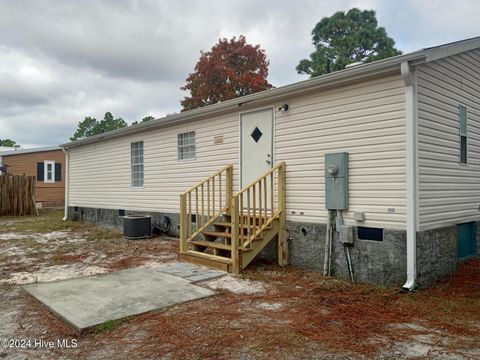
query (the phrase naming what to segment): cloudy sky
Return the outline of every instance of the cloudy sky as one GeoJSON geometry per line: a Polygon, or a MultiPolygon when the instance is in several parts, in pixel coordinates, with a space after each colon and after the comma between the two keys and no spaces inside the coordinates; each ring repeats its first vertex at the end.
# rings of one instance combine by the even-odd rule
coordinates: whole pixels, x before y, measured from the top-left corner
{"type": "Polygon", "coordinates": [[[323,17],[353,7],[376,10],[379,22],[396,41],[398,48],[405,52],[479,35],[480,3],[476,0],[404,0],[366,0],[362,1],[320,0],[174,0],[48,1],[0,0],[0,139],[10,138],[27,147],[56,145],[67,141],[85,115],[101,119],[107,110],[129,122],[140,119],[147,114],[158,117],[180,110],[179,100],[186,94],[179,89],[193,69],[202,49],[208,50],[219,38],[245,35],[249,43],[260,44],[265,50],[270,61],[269,80],[275,87],[305,79],[294,70],[300,59],[307,57],[313,50],[310,33],[315,24],[323,17]]]}

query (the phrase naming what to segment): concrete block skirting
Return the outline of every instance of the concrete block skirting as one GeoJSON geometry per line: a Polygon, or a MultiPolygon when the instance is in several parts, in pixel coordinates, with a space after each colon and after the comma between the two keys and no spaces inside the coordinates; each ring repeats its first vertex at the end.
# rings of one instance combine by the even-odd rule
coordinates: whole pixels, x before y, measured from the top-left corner
{"type": "Polygon", "coordinates": [[[456,269],[458,260],[457,261],[456,238],[456,225],[427,231],[417,232],[417,268],[418,276],[417,278],[419,286],[426,286],[430,285],[441,278],[453,273],[456,269]]]}
{"type": "Polygon", "coordinates": [[[480,221],[478,221],[477,223],[476,221],[477,234],[476,238],[477,246],[477,256],[480,256],[480,221]]]}
{"type": "MultiPolygon", "coordinates": [[[[82,207],[70,207],[68,212],[70,220],[79,221],[120,229],[123,227],[123,221],[122,216],[119,216],[119,209],[105,209],[82,207]]],[[[149,212],[129,210],[125,210],[125,215],[131,215],[135,214],[142,215],[150,215],[152,218],[152,227],[161,224],[164,216],[168,216],[171,221],[170,229],[167,235],[178,237],[179,235],[179,213],[171,213],[149,212]]]]}
{"type": "MultiPolygon", "coordinates": [[[[350,248],[354,276],[357,281],[389,286],[401,286],[406,280],[406,231],[384,229],[384,241],[358,240],[357,231],[354,231],[354,245],[350,248]]],[[[296,222],[287,222],[287,227],[289,234],[290,263],[294,265],[305,267],[322,272],[324,263],[326,228],[325,224],[300,223],[296,222]]],[[[349,279],[348,268],[344,246],[338,239],[338,234],[334,232],[332,268],[332,275],[342,278],[349,279]]]]}
{"type": "MultiPolygon", "coordinates": [[[[358,240],[356,228],[354,228],[354,244],[351,248],[352,265],[356,281],[389,286],[402,286],[406,279],[406,231],[384,229],[383,241],[358,240]]],[[[456,227],[443,228],[417,233],[417,253],[418,285],[427,286],[444,276],[454,272],[457,264],[456,253],[456,227]]],[[[290,264],[322,272],[325,248],[326,224],[320,224],[295,222],[287,221],[288,241],[290,256],[290,264]]],[[[122,227],[122,219],[119,215],[118,210],[77,207],[69,207],[69,218],[105,226],[122,227]]],[[[332,275],[342,278],[349,279],[348,268],[343,244],[338,240],[338,234],[334,233],[332,268],[332,275]]],[[[164,215],[171,218],[170,236],[179,236],[179,214],[135,211],[127,210],[125,214],[134,214],[151,215],[153,227],[162,221],[164,215]]],[[[276,241],[272,241],[262,252],[260,256],[269,260],[276,260],[276,241]]]]}

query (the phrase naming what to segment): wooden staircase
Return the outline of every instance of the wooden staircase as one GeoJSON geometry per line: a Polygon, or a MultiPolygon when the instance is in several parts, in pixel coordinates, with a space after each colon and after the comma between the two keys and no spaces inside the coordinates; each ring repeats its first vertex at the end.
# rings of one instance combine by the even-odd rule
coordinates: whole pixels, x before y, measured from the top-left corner
{"type": "Polygon", "coordinates": [[[278,257],[280,265],[285,265],[287,260],[285,240],[285,162],[280,162],[265,174],[235,194],[232,194],[233,174],[233,169],[231,165],[227,166],[180,195],[180,242],[179,259],[185,261],[207,266],[211,268],[234,273],[238,273],[247,267],[250,262],[275,238],[278,242],[278,257]]]}

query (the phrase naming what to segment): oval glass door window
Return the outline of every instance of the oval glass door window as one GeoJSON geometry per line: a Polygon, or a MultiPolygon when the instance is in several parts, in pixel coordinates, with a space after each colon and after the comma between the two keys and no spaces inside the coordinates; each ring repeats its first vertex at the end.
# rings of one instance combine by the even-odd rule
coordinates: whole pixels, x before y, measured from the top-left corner
{"type": "Polygon", "coordinates": [[[256,127],[255,128],[251,134],[251,136],[256,143],[258,143],[259,140],[263,134],[259,129],[260,128],[256,127]]]}

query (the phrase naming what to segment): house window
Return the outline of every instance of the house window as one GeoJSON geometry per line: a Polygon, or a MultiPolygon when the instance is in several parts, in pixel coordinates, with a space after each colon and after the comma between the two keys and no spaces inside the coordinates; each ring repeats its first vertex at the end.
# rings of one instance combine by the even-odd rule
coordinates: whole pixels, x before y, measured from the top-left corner
{"type": "Polygon", "coordinates": [[[44,160],[44,182],[47,183],[54,183],[55,181],[55,162],[46,160],[45,162],[44,160]]]}
{"type": "Polygon", "coordinates": [[[139,141],[137,142],[132,142],[131,145],[131,184],[133,188],[142,188],[144,185],[144,156],[143,141],[139,141]]]}
{"type": "Polygon", "coordinates": [[[182,160],[195,159],[196,157],[195,131],[191,131],[189,132],[181,133],[177,135],[178,156],[178,160],[182,160]]]}
{"type": "Polygon", "coordinates": [[[460,149],[460,163],[463,164],[467,164],[467,111],[466,107],[461,105],[460,107],[459,105],[459,121],[460,149]]]}

